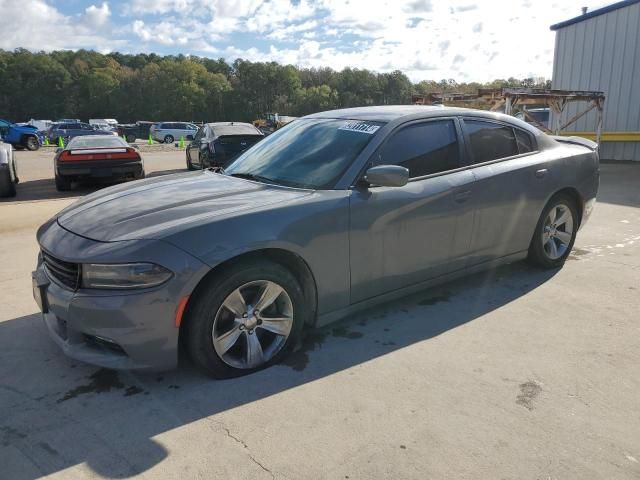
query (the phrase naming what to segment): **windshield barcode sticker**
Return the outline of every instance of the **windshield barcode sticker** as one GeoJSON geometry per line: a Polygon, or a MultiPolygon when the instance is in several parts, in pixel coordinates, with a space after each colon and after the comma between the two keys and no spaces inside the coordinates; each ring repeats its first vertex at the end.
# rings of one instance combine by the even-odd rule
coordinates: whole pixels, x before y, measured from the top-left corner
{"type": "Polygon", "coordinates": [[[361,122],[346,122],[343,126],[339,127],[339,130],[343,130],[354,131],[369,134],[373,134],[381,127],[378,125],[374,125],[361,122]]]}

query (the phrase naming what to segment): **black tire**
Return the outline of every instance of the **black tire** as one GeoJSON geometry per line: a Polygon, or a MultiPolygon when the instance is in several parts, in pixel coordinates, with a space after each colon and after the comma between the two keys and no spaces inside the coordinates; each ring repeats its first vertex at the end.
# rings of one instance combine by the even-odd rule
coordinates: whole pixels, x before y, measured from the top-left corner
{"type": "Polygon", "coordinates": [[[56,190],[62,192],[63,192],[71,190],[71,183],[70,179],[57,175],[55,175],[55,182],[56,190]]]}
{"type": "Polygon", "coordinates": [[[210,167],[210,163],[208,155],[205,153],[199,152],[199,164],[200,164],[198,168],[203,170],[210,167]]]}
{"type": "Polygon", "coordinates": [[[191,171],[198,169],[191,163],[191,161],[190,154],[187,148],[186,159],[186,161],[187,169],[191,171]]]}
{"type": "Polygon", "coordinates": [[[303,291],[295,277],[289,270],[277,263],[266,260],[255,260],[237,263],[205,279],[198,287],[192,296],[187,308],[185,329],[183,337],[188,351],[195,364],[212,377],[220,379],[236,377],[249,374],[265,368],[278,362],[288,353],[298,340],[303,326],[310,316],[308,302],[305,301],[303,291]],[[289,335],[281,349],[269,360],[253,368],[235,368],[224,361],[215,350],[212,338],[215,317],[225,299],[238,287],[257,280],[265,280],[277,283],[283,288],[291,300],[293,308],[293,323],[289,335]]]}
{"type": "Polygon", "coordinates": [[[528,255],[528,261],[533,265],[547,269],[561,268],[570,254],[575,242],[580,220],[578,210],[574,199],[565,194],[557,194],[551,198],[543,210],[535,229],[530,245],[528,255]],[[545,243],[543,237],[545,228],[545,224],[551,210],[559,206],[565,206],[570,210],[572,221],[571,238],[566,249],[562,255],[557,258],[552,258],[545,248],[545,243]]]}
{"type": "Polygon", "coordinates": [[[38,139],[34,136],[28,136],[25,140],[25,147],[30,151],[36,151],[40,148],[40,144],[38,139]]]}
{"type": "Polygon", "coordinates": [[[125,136],[128,143],[134,143],[136,139],[136,136],[133,134],[129,134],[125,136]]]}
{"type": "Polygon", "coordinates": [[[4,198],[12,197],[16,197],[16,189],[8,167],[5,166],[0,168],[0,197],[6,197],[4,198]]]}
{"type": "Polygon", "coordinates": [[[171,135],[166,135],[164,138],[164,142],[165,144],[169,144],[174,142],[174,137],[171,135]]]}

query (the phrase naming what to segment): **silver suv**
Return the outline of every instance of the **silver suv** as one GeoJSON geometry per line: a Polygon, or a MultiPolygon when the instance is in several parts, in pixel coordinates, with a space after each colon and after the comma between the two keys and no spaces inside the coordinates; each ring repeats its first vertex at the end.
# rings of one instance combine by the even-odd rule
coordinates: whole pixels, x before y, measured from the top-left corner
{"type": "Polygon", "coordinates": [[[182,136],[186,140],[192,140],[197,132],[198,128],[196,125],[184,122],[164,122],[160,123],[157,123],[151,126],[150,131],[152,138],[157,141],[166,143],[168,144],[180,139],[182,136]]]}

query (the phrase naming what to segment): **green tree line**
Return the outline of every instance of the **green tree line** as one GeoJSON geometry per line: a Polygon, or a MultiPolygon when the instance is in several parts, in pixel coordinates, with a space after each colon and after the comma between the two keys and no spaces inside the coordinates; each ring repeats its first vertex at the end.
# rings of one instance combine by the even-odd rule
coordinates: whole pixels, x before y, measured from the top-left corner
{"type": "Polygon", "coordinates": [[[363,69],[348,68],[338,71],[328,68],[302,68],[270,62],[253,62],[237,58],[232,64],[223,59],[151,54],[105,54],[84,50],[73,51],[33,52],[23,49],[11,51],[0,50],[0,117],[16,121],[34,119],[82,118],[116,118],[122,123],[143,120],[217,121],[222,120],[250,121],[269,112],[298,116],[330,109],[359,106],[410,103],[412,94],[425,94],[433,92],[450,92],[473,93],[479,88],[534,86],[533,79],[501,79],[486,83],[459,83],[452,79],[437,81],[424,81],[414,84],[399,70],[388,73],[378,73],[363,69]]]}

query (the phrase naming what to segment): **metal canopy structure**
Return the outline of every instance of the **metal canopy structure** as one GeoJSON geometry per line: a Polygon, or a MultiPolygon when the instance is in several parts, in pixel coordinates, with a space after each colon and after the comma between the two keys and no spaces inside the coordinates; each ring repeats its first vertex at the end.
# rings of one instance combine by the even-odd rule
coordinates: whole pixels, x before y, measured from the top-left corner
{"type": "Polygon", "coordinates": [[[596,143],[600,144],[601,139],[605,96],[603,92],[597,91],[578,91],[547,89],[509,88],[502,88],[502,94],[505,99],[505,113],[511,115],[513,107],[517,105],[547,105],[554,112],[553,119],[553,126],[549,129],[540,124],[523,108],[524,116],[541,129],[560,135],[561,131],[574,123],[595,108],[597,112],[596,139],[596,143]],[[561,125],[561,116],[567,105],[573,102],[587,102],[587,106],[561,125]]]}
{"type": "Polygon", "coordinates": [[[528,120],[542,130],[559,136],[562,130],[571,125],[588,113],[595,109],[597,113],[597,124],[595,130],[596,143],[600,144],[602,132],[603,112],[605,97],[604,93],[599,91],[582,91],[527,88],[506,88],[499,89],[479,89],[477,94],[449,93],[432,93],[425,96],[415,95],[412,98],[414,104],[423,104],[427,105],[440,104],[486,109],[493,111],[503,110],[507,115],[512,115],[515,107],[522,107],[521,111],[528,120]],[[527,106],[547,106],[554,112],[553,119],[553,124],[550,129],[537,121],[527,110],[527,106]],[[567,105],[574,102],[586,102],[587,106],[561,125],[561,117],[567,105]]]}

